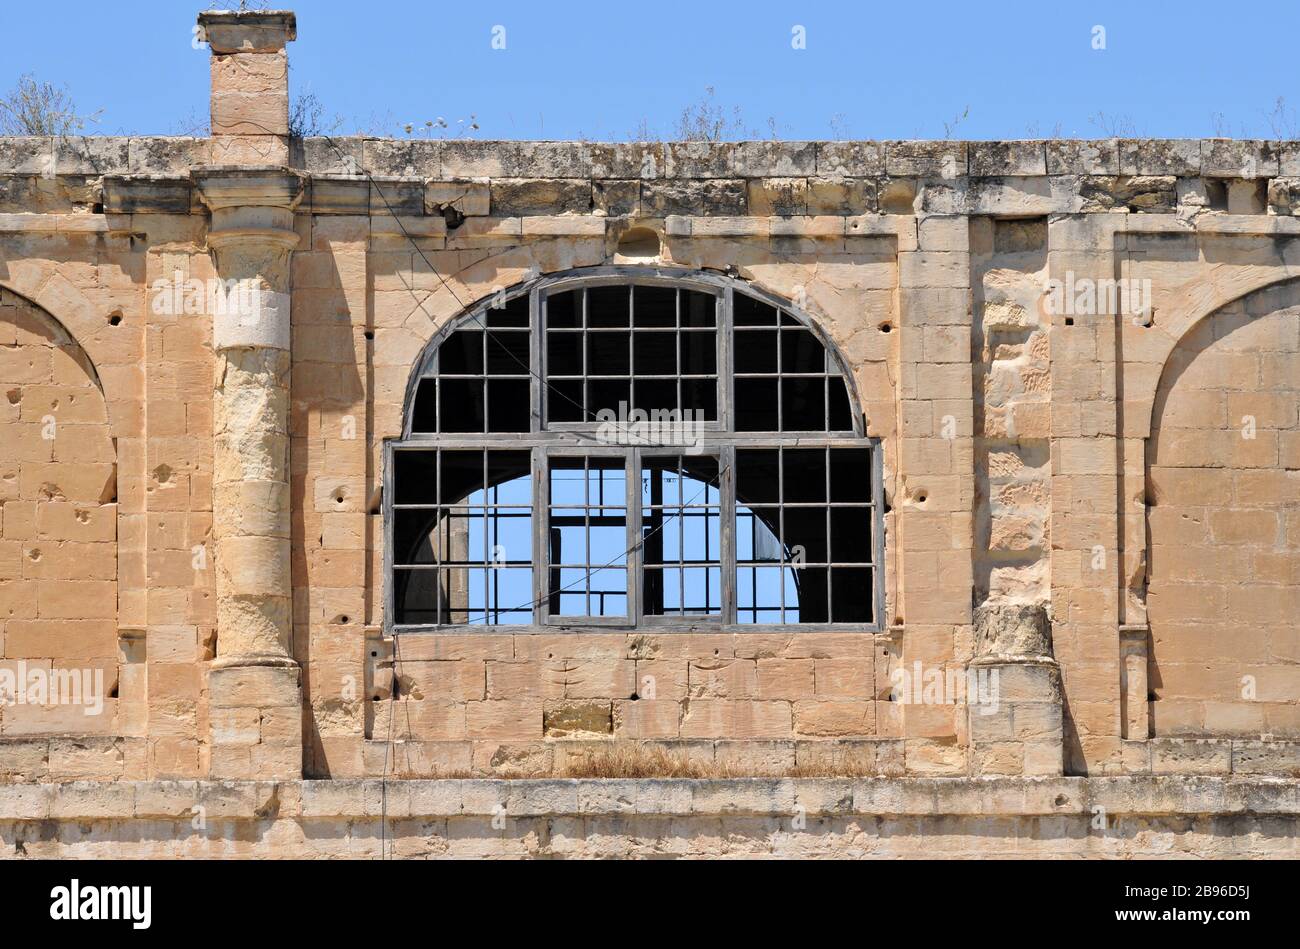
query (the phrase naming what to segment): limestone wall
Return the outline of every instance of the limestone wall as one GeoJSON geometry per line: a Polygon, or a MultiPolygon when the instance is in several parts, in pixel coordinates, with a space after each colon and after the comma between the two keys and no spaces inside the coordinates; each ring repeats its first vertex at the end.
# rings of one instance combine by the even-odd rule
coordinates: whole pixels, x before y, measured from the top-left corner
{"type": "Polygon", "coordinates": [[[290,139],[281,120],[284,50],[295,28],[279,14],[205,14],[213,49],[213,138],[0,139],[0,496],[3,664],[81,660],[105,671],[109,712],[86,722],[62,709],[0,708],[0,773],[8,781],[497,776],[543,776],[586,766],[616,747],[656,745],[702,767],[767,776],[827,769],[882,776],[1300,774],[1298,294],[1300,142],[1166,141],[600,143],[290,139]],[[481,300],[562,273],[610,265],[718,275],[777,297],[817,324],[844,358],[884,466],[886,622],[882,631],[751,633],[713,630],[415,634],[394,639],[384,604],[384,441],[401,437],[409,380],[433,334],[481,300]],[[1002,703],[989,714],[965,701],[898,691],[899,675],[962,677],[998,674],[1002,703]],[[242,323],[222,306],[239,287],[266,294],[258,323],[242,323]],[[53,442],[39,437],[46,406],[59,424],[53,442]]]}

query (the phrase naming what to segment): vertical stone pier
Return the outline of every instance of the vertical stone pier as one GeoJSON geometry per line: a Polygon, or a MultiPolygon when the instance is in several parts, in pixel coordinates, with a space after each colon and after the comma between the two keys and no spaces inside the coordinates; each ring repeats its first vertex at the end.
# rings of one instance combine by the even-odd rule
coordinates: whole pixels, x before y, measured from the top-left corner
{"type": "Polygon", "coordinates": [[[199,22],[212,49],[212,165],[195,173],[198,192],[212,216],[208,239],[221,289],[213,320],[213,343],[216,354],[214,389],[214,533],[217,597],[217,648],[209,679],[211,775],[218,778],[299,778],[302,768],[301,671],[292,654],[288,408],[290,375],[290,255],[298,240],[293,213],[304,189],[301,178],[287,170],[287,66],[283,46],[295,36],[292,13],[202,14],[199,22]]]}
{"type": "Polygon", "coordinates": [[[289,158],[289,108],[287,43],[296,39],[296,18],[291,11],[232,12],[228,11],[206,11],[198,16],[198,38],[208,43],[211,53],[211,163],[217,165],[245,165],[286,166],[289,158]]]}

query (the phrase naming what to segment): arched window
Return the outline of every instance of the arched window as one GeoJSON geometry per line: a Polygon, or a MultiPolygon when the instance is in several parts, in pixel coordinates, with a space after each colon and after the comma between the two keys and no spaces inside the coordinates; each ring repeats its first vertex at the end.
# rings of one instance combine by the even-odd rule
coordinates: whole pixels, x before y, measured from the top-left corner
{"type": "Polygon", "coordinates": [[[404,438],[387,443],[385,505],[388,624],[399,629],[419,627],[471,630],[485,627],[733,629],[844,627],[869,631],[883,627],[882,492],[877,445],[868,437],[844,365],[818,330],[787,306],[733,280],[690,272],[601,270],[544,279],[498,296],[443,329],[428,346],[409,385],[404,438]]]}

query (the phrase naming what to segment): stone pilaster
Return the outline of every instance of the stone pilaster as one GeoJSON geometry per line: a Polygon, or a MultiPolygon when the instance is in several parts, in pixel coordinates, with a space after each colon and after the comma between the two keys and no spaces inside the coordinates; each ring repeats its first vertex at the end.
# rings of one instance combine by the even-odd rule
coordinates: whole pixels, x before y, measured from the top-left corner
{"type": "Polygon", "coordinates": [[[1121,706],[1122,737],[1128,741],[1147,741],[1150,735],[1149,671],[1150,629],[1145,625],[1126,625],[1120,627],[1121,688],[1120,692],[1121,706]]]}
{"type": "Polygon", "coordinates": [[[212,325],[216,362],[214,386],[214,523],[218,636],[209,682],[212,774],[216,777],[292,777],[301,775],[302,746],[300,669],[291,651],[290,492],[289,488],[290,254],[297,241],[292,212],[302,193],[301,180],[281,171],[248,169],[204,172],[198,176],[199,193],[213,215],[208,239],[222,288],[212,325]]]}
{"type": "Polygon", "coordinates": [[[199,15],[199,39],[206,41],[211,51],[211,163],[221,165],[288,165],[289,156],[289,109],[287,43],[296,39],[296,18],[290,11],[205,11],[199,15]]]}

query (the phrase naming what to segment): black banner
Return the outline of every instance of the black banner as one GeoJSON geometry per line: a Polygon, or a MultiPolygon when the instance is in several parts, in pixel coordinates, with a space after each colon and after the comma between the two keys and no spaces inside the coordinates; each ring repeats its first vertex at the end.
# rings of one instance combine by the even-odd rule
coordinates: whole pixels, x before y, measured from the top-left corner
{"type": "Polygon", "coordinates": [[[690,914],[692,939],[711,929],[732,939],[746,932],[770,938],[781,916],[802,919],[801,926],[843,926],[858,917],[865,938],[969,939],[985,928],[990,939],[1036,923],[1073,936],[1097,930],[1182,931],[1194,926],[1228,937],[1256,923],[1283,924],[1295,918],[1294,864],[1287,861],[1081,861],[821,862],[727,861],[724,868],[710,862],[644,861],[618,866],[594,862],[431,862],[291,861],[67,862],[18,860],[0,863],[0,882],[12,937],[31,930],[112,932],[115,937],[207,938],[230,935],[261,940],[272,936],[331,937],[362,926],[382,942],[387,934],[418,933],[428,924],[430,938],[452,925],[460,938],[473,937],[466,927],[482,927],[482,938],[503,937],[509,932],[619,934],[625,939],[669,938],[682,913],[690,914]]]}

